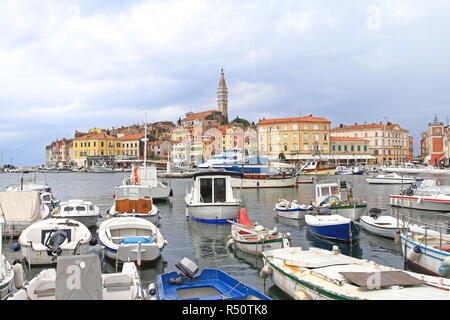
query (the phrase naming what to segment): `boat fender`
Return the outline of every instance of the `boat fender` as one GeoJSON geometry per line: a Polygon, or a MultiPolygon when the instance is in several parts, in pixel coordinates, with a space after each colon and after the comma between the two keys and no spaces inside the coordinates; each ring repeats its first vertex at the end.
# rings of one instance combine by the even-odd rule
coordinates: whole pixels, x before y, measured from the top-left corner
{"type": "Polygon", "coordinates": [[[400,230],[397,230],[394,234],[394,241],[397,246],[400,242],[400,230]]]}
{"type": "Polygon", "coordinates": [[[233,247],[234,241],[233,239],[229,239],[227,242],[226,247],[227,249],[231,247],[232,245],[233,247]]]}
{"type": "Polygon", "coordinates": [[[189,215],[189,210],[187,206],[186,207],[185,211],[186,219],[188,219],[189,215]]]}
{"type": "Polygon", "coordinates": [[[18,243],[14,243],[12,247],[15,252],[16,250],[16,252],[20,250],[20,244],[18,243]]]}
{"type": "Polygon", "coordinates": [[[168,245],[168,242],[165,238],[164,243],[166,245],[168,245]]]}
{"type": "Polygon", "coordinates": [[[265,265],[261,270],[260,273],[260,277],[264,279],[268,277],[272,273],[272,269],[269,265],[265,265]]]}
{"type": "Polygon", "coordinates": [[[283,238],[282,242],[283,246],[283,248],[289,248],[290,246],[290,242],[289,238],[283,238]]]}
{"type": "Polygon", "coordinates": [[[156,291],[156,287],[155,283],[151,283],[150,282],[148,291],[150,295],[155,295],[156,291]]]}
{"type": "Polygon", "coordinates": [[[450,257],[446,257],[441,263],[441,264],[439,268],[438,272],[441,277],[447,278],[450,274],[450,257]]]}
{"type": "Polygon", "coordinates": [[[421,253],[421,250],[419,246],[415,246],[411,248],[407,256],[407,258],[408,260],[413,262],[417,261],[421,253]]]}
{"type": "Polygon", "coordinates": [[[256,225],[255,228],[256,231],[263,231],[265,228],[261,225],[256,225]]]}
{"type": "Polygon", "coordinates": [[[312,298],[309,294],[302,290],[297,290],[294,292],[294,296],[295,300],[312,300],[312,298]]]}
{"type": "Polygon", "coordinates": [[[19,289],[23,287],[24,279],[24,273],[22,265],[19,260],[16,259],[12,264],[12,266],[14,274],[14,285],[16,289],[19,289]]]}

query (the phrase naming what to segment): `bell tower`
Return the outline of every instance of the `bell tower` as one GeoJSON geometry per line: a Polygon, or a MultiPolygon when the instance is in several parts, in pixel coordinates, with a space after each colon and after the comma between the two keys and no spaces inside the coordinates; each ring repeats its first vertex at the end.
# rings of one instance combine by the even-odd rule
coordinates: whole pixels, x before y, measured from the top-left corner
{"type": "Polygon", "coordinates": [[[228,91],[225,80],[224,76],[223,67],[221,70],[220,79],[217,91],[217,105],[218,109],[222,114],[222,115],[228,119],[228,91]]]}

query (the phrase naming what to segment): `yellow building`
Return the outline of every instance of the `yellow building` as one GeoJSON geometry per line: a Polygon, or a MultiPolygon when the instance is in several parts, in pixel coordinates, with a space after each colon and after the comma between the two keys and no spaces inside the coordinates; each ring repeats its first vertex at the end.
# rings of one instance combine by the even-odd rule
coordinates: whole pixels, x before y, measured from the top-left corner
{"type": "Polygon", "coordinates": [[[73,159],[77,164],[79,166],[86,166],[87,164],[88,157],[96,157],[107,156],[114,157],[122,155],[122,144],[120,140],[112,136],[99,132],[95,130],[90,130],[89,134],[73,139],[73,159]]]}
{"type": "Polygon", "coordinates": [[[263,119],[259,121],[257,125],[258,138],[258,150],[261,155],[266,155],[271,159],[277,159],[282,152],[288,160],[305,160],[310,159],[315,155],[328,155],[330,152],[330,121],[322,117],[315,117],[309,115],[304,117],[283,118],[275,119],[263,119]]]}

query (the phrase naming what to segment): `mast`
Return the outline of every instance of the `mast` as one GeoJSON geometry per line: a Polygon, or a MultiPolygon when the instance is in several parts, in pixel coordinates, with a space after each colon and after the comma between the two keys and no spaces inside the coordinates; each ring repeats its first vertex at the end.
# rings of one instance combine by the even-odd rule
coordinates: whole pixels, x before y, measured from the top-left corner
{"type": "Polygon", "coordinates": [[[144,124],[145,128],[144,147],[144,179],[146,179],[146,167],[147,149],[147,118],[147,114],[145,111],[145,120],[144,124]]]}

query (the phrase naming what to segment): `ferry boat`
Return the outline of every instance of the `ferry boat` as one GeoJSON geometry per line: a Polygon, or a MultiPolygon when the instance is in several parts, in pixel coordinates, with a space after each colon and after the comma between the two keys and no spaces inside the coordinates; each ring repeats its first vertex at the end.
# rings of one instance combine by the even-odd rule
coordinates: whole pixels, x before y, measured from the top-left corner
{"type": "Polygon", "coordinates": [[[209,223],[229,223],[229,220],[236,220],[238,211],[242,206],[242,201],[233,194],[231,179],[235,176],[240,177],[241,174],[232,172],[220,171],[206,171],[193,174],[193,184],[187,192],[185,197],[186,209],[186,215],[191,219],[202,222],[209,223]]]}

